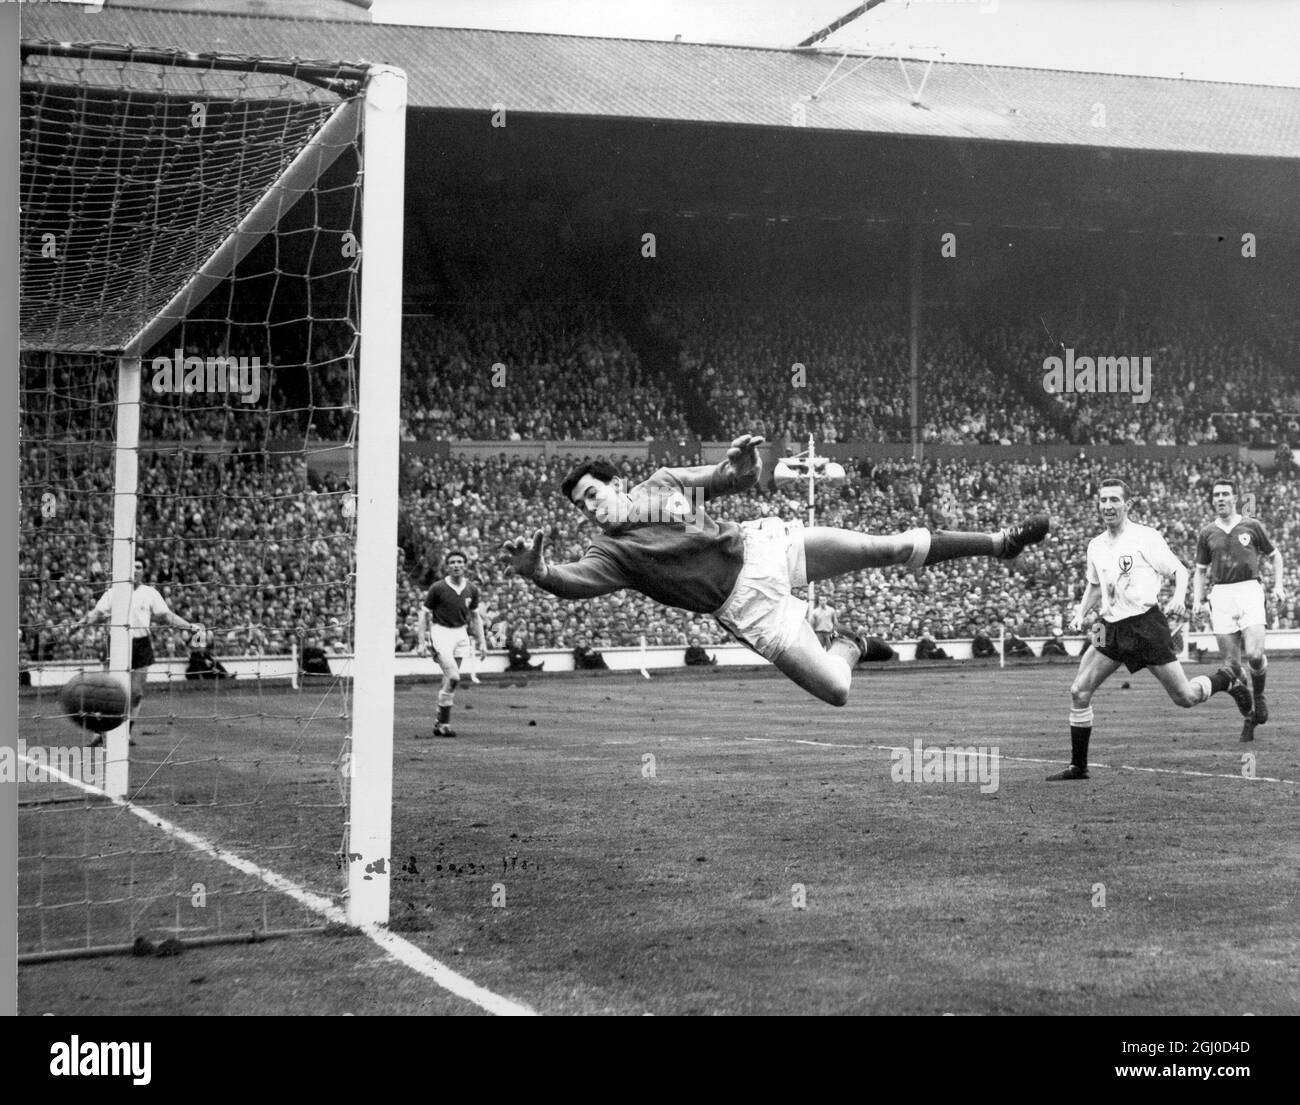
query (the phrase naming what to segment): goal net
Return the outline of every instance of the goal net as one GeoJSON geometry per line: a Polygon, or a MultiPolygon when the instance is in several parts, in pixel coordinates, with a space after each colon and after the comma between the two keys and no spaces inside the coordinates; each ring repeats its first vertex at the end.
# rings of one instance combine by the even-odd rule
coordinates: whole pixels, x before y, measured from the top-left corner
{"type": "Polygon", "coordinates": [[[387,921],[395,578],[404,76],[392,68],[183,53],[135,47],[24,42],[21,97],[20,628],[19,809],[19,935],[21,960],[261,937],[342,922],[387,921]],[[96,738],[64,704],[63,685],[87,672],[110,672],[124,692],[147,671],[133,720],[96,738]]]}

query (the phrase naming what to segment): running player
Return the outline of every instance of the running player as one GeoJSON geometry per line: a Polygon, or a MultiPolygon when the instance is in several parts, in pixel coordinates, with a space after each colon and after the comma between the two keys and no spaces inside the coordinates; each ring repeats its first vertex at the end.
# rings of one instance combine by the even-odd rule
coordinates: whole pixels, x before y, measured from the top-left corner
{"type": "Polygon", "coordinates": [[[1237,489],[1231,480],[1215,481],[1210,495],[1216,517],[1202,529],[1198,537],[1193,592],[1193,611],[1208,614],[1224,663],[1244,684],[1243,651],[1249,668],[1253,694],[1253,706],[1242,705],[1244,720],[1240,740],[1246,742],[1254,739],[1255,727],[1268,721],[1269,711],[1264,695],[1267,661],[1265,653],[1266,615],[1264,592],[1260,574],[1260,557],[1271,557],[1273,576],[1273,597],[1280,602],[1284,598],[1282,553],[1275,548],[1261,524],[1255,518],[1244,518],[1237,510],[1237,489]],[[1211,589],[1207,599],[1205,588],[1207,569],[1211,589]]]}
{"type": "MultiPolygon", "coordinates": [[[[133,725],[143,699],[148,670],[155,660],[151,638],[151,629],[154,621],[163,621],[192,635],[205,632],[201,623],[192,623],[172,612],[160,593],[154,588],[143,583],[145,567],[143,561],[135,560],[133,567],[133,588],[128,615],[131,643],[130,669],[131,695],[128,733],[133,732],[133,725]]],[[[111,588],[101,596],[93,610],[73,624],[75,630],[111,618],[111,588]]],[[[101,733],[91,745],[99,745],[104,741],[101,733]]]]}
{"type": "Polygon", "coordinates": [[[1070,625],[1073,632],[1081,632],[1085,616],[1100,600],[1100,619],[1093,627],[1091,649],[1085,649],[1071,691],[1070,727],[1072,762],[1067,769],[1047,777],[1049,781],[1088,779],[1088,747],[1093,724],[1092,694],[1123,664],[1132,674],[1147,666],[1177,705],[1190,708],[1225,690],[1239,703],[1250,694],[1227,668],[1188,680],[1176,656],[1166,615],[1183,611],[1189,575],[1185,565],[1174,556],[1162,535],[1153,528],[1127,520],[1130,498],[1127,485],[1120,479],[1104,479],[1099,487],[1098,506],[1107,530],[1089,542],[1086,561],[1086,588],[1070,625]],[[1174,579],[1174,591],[1162,609],[1157,605],[1162,579],[1174,579]]]}
{"type": "Polygon", "coordinates": [[[466,577],[467,557],[459,551],[452,551],[444,558],[448,576],[432,584],[420,610],[419,640],[421,656],[430,650],[442,670],[442,680],[437,699],[437,717],[432,736],[450,738],[456,735],[448,724],[460,676],[456,658],[470,650],[471,644],[467,628],[473,629],[478,646],[480,661],[486,654],[486,644],[482,621],[478,614],[481,598],[480,588],[466,577]]]}
{"type": "Polygon", "coordinates": [[[825,650],[806,618],[806,603],[793,597],[790,589],[867,568],[900,565],[911,568],[962,557],[987,556],[1010,559],[1047,536],[1048,516],[1034,515],[1021,527],[992,534],[914,530],[889,537],[827,527],[805,527],[772,517],[741,523],[712,521],[701,507],[704,501],[753,487],[759,478],[761,436],[741,435],[732,442],[725,460],[714,466],[661,469],[631,490],[606,461],[586,461],[569,471],[560,492],[602,531],[576,563],[553,567],[545,560],[543,530],[502,544],[514,571],[549,592],[565,599],[589,598],[630,587],[663,604],[713,616],[722,627],[811,694],[836,707],[847,704],[853,670],[864,648],[858,640],[837,636],[825,650]]]}

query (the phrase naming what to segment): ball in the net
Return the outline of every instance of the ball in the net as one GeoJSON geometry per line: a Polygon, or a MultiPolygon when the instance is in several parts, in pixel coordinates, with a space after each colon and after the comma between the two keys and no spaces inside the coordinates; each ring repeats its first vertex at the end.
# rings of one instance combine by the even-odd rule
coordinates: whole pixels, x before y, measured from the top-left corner
{"type": "Polygon", "coordinates": [[[62,687],[59,698],[63,712],[76,724],[92,732],[101,733],[114,729],[127,721],[128,697],[117,677],[107,672],[87,672],[76,676],[62,687]]]}

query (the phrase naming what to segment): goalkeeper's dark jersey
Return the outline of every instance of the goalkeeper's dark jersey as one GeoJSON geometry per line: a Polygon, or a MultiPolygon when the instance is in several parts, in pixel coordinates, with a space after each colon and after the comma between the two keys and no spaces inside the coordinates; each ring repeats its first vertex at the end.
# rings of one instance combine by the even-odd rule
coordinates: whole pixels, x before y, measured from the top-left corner
{"type": "Polygon", "coordinates": [[[744,562],[744,542],[740,528],[735,522],[713,520],[704,512],[701,500],[740,489],[752,482],[719,476],[718,469],[661,469],[628,493],[632,503],[631,518],[616,530],[595,537],[578,562],[552,568],[539,585],[562,598],[591,597],[626,588],[636,590],[663,604],[700,613],[713,613],[729,599],[744,562]]]}

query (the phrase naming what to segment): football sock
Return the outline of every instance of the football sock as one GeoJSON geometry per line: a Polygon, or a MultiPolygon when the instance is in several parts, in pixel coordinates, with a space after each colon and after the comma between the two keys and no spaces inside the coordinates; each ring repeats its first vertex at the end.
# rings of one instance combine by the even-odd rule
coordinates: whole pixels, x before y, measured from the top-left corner
{"type": "Polygon", "coordinates": [[[1263,694],[1265,688],[1267,661],[1266,657],[1261,656],[1258,668],[1252,660],[1249,664],[1251,680],[1253,691],[1257,697],[1263,694]]]}
{"type": "Polygon", "coordinates": [[[451,706],[439,706],[437,713],[437,724],[447,724],[449,721],[451,706]]]}
{"type": "Polygon", "coordinates": [[[1220,668],[1207,680],[1210,688],[1210,695],[1225,691],[1235,680],[1235,674],[1226,668],[1220,668]]]}
{"type": "Polygon", "coordinates": [[[854,640],[843,636],[836,636],[827,647],[828,654],[840,657],[848,664],[850,671],[858,664],[863,652],[861,645],[854,640]]]}
{"type": "Polygon", "coordinates": [[[1086,769],[1088,762],[1088,749],[1094,716],[1091,706],[1081,710],[1072,707],[1069,713],[1071,746],[1071,763],[1082,769],[1086,769]]]}
{"type": "Polygon", "coordinates": [[[982,556],[996,556],[1001,550],[1003,535],[946,531],[936,531],[930,535],[930,550],[923,563],[930,564],[960,558],[982,556]]]}

